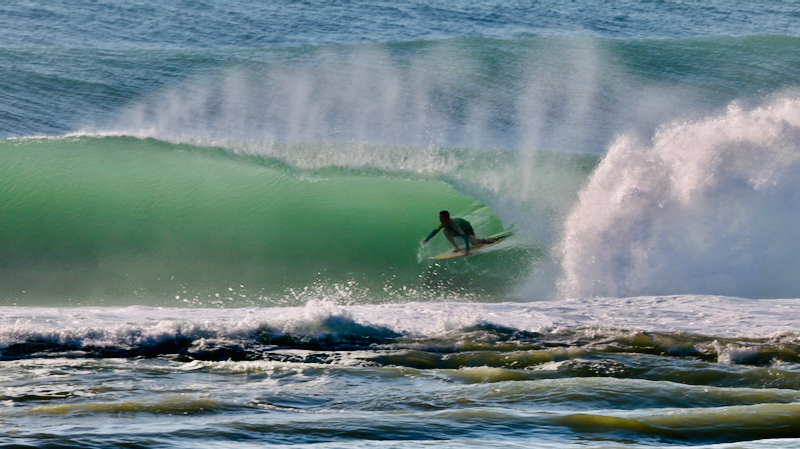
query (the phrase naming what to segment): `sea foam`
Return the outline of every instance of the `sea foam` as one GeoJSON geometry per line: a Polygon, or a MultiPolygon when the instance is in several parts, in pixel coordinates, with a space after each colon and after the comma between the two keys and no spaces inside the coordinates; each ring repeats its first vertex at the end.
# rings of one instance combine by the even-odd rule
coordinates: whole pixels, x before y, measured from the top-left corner
{"type": "Polygon", "coordinates": [[[593,174],[577,205],[565,222],[560,248],[563,271],[561,293],[568,297],[605,296],[631,296],[661,294],[718,294],[747,297],[784,297],[800,295],[800,260],[797,256],[800,245],[797,225],[800,215],[800,101],[796,95],[788,95],[751,110],[734,103],[718,116],[664,126],[649,143],[624,134],[611,144],[606,155],[593,174]]]}

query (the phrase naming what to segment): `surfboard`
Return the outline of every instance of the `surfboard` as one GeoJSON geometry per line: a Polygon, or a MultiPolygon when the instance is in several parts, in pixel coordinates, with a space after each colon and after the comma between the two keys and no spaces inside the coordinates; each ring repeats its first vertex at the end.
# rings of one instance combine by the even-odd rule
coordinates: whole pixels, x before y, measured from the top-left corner
{"type": "Polygon", "coordinates": [[[494,242],[486,244],[471,245],[469,255],[462,251],[458,252],[451,250],[441,254],[432,257],[428,257],[428,259],[435,260],[444,260],[471,256],[485,249],[493,246],[499,243],[514,233],[511,231],[507,231],[502,233],[488,237],[498,239],[494,242]]]}

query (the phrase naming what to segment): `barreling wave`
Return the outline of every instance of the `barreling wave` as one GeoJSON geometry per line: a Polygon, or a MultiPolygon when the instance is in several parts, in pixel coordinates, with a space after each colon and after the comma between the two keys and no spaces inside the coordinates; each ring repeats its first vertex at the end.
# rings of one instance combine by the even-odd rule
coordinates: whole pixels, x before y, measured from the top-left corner
{"type": "MultiPolygon", "coordinates": [[[[3,251],[2,298],[8,303],[245,305],[297,303],[329,296],[357,302],[445,299],[502,300],[521,296],[530,299],[549,297],[560,278],[562,296],[705,293],[752,297],[797,295],[790,244],[777,244],[769,235],[787,234],[791,219],[779,202],[782,194],[793,204],[790,182],[778,180],[782,193],[732,201],[742,214],[691,203],[673,208],[687,213],[680,224],[715,247],[699,256],[673,242],[681,234],[656,216],[655,206],[669,204],[672,190],[650,196],[649,207],[620,207],[603,182],[622,183],[644,191],[652,180],[633,178],[660,167],[695,152],[715,163],[727,157],[746,159],[749,149],[737,147],[736,127],[754,129],[767,122],[776,138],[743,136],[765,149],[764,170],[791,172],[794,123],[769,106],[766,120],[750,109],[766,94],[796,85],[797,37],[757,36],[654,40],[462,38],[442,41],[268,49],[219,49],[198,55],[184,50],[74,50],[108,71],[82,71],[67,54],[31,48],[2,50],[0,58],[52,60],[67,68],[61,73],[22,72],[0,82],[12,105],[29,104],[33,109],[11,110],[2,133],[19,136],[91,130],[59,138],[2,140],[5,214],[0,242],[3,251]],[[426,266],[419,258],[447,248],[441,238],[424,253],[414,245],[432,227],[441,208],[475,221],[482,236],[515,226],[517,236],[499,251],[460,265],[426,266]],[[740,125],[708,126],[715,111],[738,98],[740,125]],[[671,156],[647,156],[650,137],[671,156]],[[696,140],[685,144],[673,135],[696,128],[696,140]],[[599,154],[609,148],[602,165],[589,180],[599,154]],[[36,89],[15,88],[25,79],[36,80],[36,89]],[[763,261],[768,263],[754,275],[744,268],[763,261]],[[739,236],[719,238],[739,222],[739,236]],[[641,156],[625,162],[627,148],[641,156]]],[[[730,198],[749,175],[724,172],[721,162],[717,198],[730,198]]]]}
{"type": "Polygon", "coordinates": [[[562,296],[574,297],[698,293],[751,297],[797,296],[794,232],[798,138],[798,100],[789,92],[757,107],[733,106],[718,116],[664,126],[649,144],[631,134],[620,136],[595,170],[597,159],[592,156],[536,152],[533,156],[510,151],[360,144],[299,144],[213,139],[198,141],[196,146],[129,137],[99,136],[3,140],[3,169],[3,295],[8,304],[68,303],[221,305],[298,304],[310,299],[335,298],[356,303],[415,300],[500,300],[514,298],[524,282],[536,287],[523,290],[525,299],[545,297],[559,278],[562,296]],[[420,258],[448,248],[442,237],[421,253],[415,244],[435,223],[436,212],[445,207],[473,222],[480,235],[490,235],[514,225],[518,236],[499,251],[460,265],[420,265],[420,258]]]}
{"type": "MultiPolygon", "coordinates": [[[[445,207],[471,221],[479,235],[488,236],[514,224],[501,221],[503,196],[495,196],[493,189],[513,187],[514,181],[504,177],[513,158],[505,152],[345,145],[268,145],[273,155],[243,155],[217,148],[197,147],[129,137],[76,136],[59,138],[13,139],[0,142],[4,162],[0,184],[2,192],[2,296],[7,304],[29,305],[62,304],[147,304],[205,306],[301,304],[310,299],[330,298],[354,303],[414,300],[509,298],[528,275],[532,263],[546,259],[546,247],[521,237],[478,259],[447,264],[420,263],[419,259],[445,250],[448,246],[442,236],[420,252],[418,243],[436,224],[437,212],[445,207]],[[345,160],[352,153],[371,157],[359,164],[345,160]],[[476,197],[495,202],[497,209],[486,208],[476,197]]],[[[592,159],[546,154],[539,158],[544,171],[561,166],[564,177],[558,182],[575,192],[574,177],[585,177],[592,159]]]]}

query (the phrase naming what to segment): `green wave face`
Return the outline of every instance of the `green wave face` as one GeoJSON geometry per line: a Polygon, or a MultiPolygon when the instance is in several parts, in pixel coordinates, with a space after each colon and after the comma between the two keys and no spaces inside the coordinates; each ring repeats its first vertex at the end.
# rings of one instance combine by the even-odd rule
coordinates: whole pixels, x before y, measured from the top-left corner
{"type": "Polygon", "coordinates": [[[343,169],[324,174],[298,171],[269,159],[233,156],[226,152],[123,137],[77,138],[7,140],[0,142],[3,164],[0,170],[0,252],[2,256],[0,294],[7,304],[30,305],[61,304],[135,304],[212,306],[217,305],[302,304],[309,299],[330,296],[350,302],[445,299],[450,295],[509,295],[530,266],[531,249],[521,249],[447,265],[433,265],[421,257],[449,247],[440,235],[421,253],[417,244],[437,223],[438,210],[446,208],[473,221],[480,236],[502,231],[502,222],[479,203],[436,179],[414,179],[377,172],[366,175],[343,169]],[[500,267],[490,280],[479,274],[488,266],[500,267]]]}

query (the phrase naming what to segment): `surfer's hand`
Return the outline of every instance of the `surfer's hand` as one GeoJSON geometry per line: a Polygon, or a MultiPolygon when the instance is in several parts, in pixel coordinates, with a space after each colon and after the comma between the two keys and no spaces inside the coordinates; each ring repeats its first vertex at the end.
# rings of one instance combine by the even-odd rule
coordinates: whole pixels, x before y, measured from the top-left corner
{"type": "Polygon", "coordinates": [[[427,244],[427,241],[423,240],[424,241],[420,241],[420,246],[423,246],[427,244]]]}

